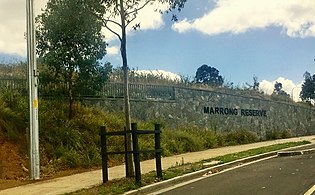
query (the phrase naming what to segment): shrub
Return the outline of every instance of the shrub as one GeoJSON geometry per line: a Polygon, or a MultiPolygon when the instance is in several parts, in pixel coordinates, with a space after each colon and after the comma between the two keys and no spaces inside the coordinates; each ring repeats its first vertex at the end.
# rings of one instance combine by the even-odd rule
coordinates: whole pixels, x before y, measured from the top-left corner
{"type": "Polygon", "coordinates": [[[203,140],[204,140],[203,145],[204,143],[204,148],[208,149],[218,147],[219,145],[219,137],[214,131],[208,130],[201,130],[200,134],[203,140]]]}
{"type": "Polygon", "coordinates": [[[283,139],[293,137],[293,134],[291,130],[282,130],[281,133],[281,138],[283,139]]]}
{"type": "Polygon", "coordinates": [[[81,152],[81,162],[83,167],[88,167],[97,166],[101,164],[101,155],[99,147],[98,147],[95,145],[89,146],[87,145],[84,151],[81,152]]]}
{"type": "Polygon", "coordinates": [[[163,148],[169,150],[165,152],[167,153],[176,154],[186,152],[191,152],[198,151],[204,149],[203,144],[203,140],[199,137],[195,135],[188,131],[182,130],[174,130],[172,131],[165,131],[162,135],[162,142],[163,148]]]}
{"type": "Polygon", "coordinates": [[[225,140],[225,144],[227,145],[231,145],[244,144],[251,143],[259,141],[259,139],[258,135],[254,132],[247,130],[234,130],[236,131],[231,131],[227,133],[224,134],[225,140]]]}
{"type": "Polygon", "coordinates": [[[293,136],[293,135],[292,131],[288,130],[273,130],[269,131],[266,131],[266,140],[271,140],[280,139],[289,138],[293,136]]]}
{"type": "Polygon", "coordinates": [[[63,151],[62,154],[62,155],[59,160],[59,166],[61,166],[63,168],[75,168],[80,166],[81,164],[81,156],[77,151],[73,149],[69,150],[65,149],[64,153],[63,151]]]}
{"type": "Polygon", "coordinates": [[[26,131],[25,132],[26,127],[24,122],[24,118],[18,113],[17,113],[10,108],[7,104],[7,103],[3,101],[3,97],[0,97],[0,135],[3,134],[9,139],[12,140],[17,140],[22,138],[26,131]]]}
{"type": "MultiPolygon", "coordinates": [[[[77,102],[74,107],[76,113],[71,121],[68,118],[67,105],[59,100],[43,100],[40,105],[40,136],[42,147],[46,148],[44,154],[48,158],[58,162],[59,168],[68,167],[72,168],[79,167],[89,167],[96,166],[101,164],[100,148],[99,139],[100,141],[99,132],[100,126],[104,125],[104,121],[110,123],[109,130],[112,131],[114,126],[118,127],[123,125],[119,122],[122,116],[118,115],[105,113],[96,108],[84,106],[77,102]],[[57,150],[55,146],[59,146],[57,150]]],[[[123,145],[123,140],[120,138],[108,141],[115,147],[123,145]]],[[[40,163],[45,166],[45,161],[40,163]]],[[[122,158],[115,158],[115,160],[122,158]]]]}

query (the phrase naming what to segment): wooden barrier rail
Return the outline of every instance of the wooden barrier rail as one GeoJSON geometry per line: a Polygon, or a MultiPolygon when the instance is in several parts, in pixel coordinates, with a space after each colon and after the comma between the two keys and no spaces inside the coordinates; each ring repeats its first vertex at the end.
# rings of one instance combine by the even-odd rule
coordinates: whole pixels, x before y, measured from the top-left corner
{"type": "Polygon", "coordinates": [[[127,156],[129,154],[133,154],[135,171],[135,179],[137,183],[141,183],[141,174],[140,153],[155,153],[156,165],[156,172],[158,178],[162,178],[162,174],[161,153],[162,151],[160,141],[160,134],[161,132],[159,124],[155,124],[154,130],[137,130],[137,123],[131,123],[131,131],[107,132],[105,126],[100,126],[101,145],[102,167],[102,175],[103,183],[106,183],[108,180],[108,164],[107,166],[108,155],[123,154],[125,155],[126,177],[130,174],[126,171],[128,171],[127,156]],[[114,151],[107,152],[107,136],[124,136],[124,143],[125,151],[120,152],[114,151]],[[155,146],[155,150],[139,150],[138,135],[145,135],[148,134],[154,134],[155,146]],[[127,151],[127,138],[128,134],[132,136],[133,151],[127,151]]]}

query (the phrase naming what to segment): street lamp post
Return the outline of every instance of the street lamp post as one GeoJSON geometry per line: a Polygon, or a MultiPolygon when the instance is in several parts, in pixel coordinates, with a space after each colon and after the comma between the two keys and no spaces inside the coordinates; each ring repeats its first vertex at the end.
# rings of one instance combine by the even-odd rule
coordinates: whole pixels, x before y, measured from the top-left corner
{"type": "Polygon", "coordinates": [[[27,48],[28,70],[28,78],[29,100],[29,116],[30,114],[29,123],[29,152],[30,180],[36,180],[40,178],[39,151],[39,133],[38,110],[38,74],[36,60],[36,46],[35,39],[34,6],[34,0],[26,0],[26,7],[27,39],[27,48]]]}

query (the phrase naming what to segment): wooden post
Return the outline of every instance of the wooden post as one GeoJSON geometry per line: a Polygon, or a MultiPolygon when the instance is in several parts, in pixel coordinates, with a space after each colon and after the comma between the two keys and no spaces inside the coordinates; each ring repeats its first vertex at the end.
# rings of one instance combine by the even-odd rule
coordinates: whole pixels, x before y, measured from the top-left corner
{"type": "Polygon", "coordinates": [[[162,172],[161,155],[161,147],[160,140],[161,142],[160,135],[161,131],[160,130],[160,124],[155,124],[155,148],[156,152],[155,153],[156,163],[156,167],[157,177],[161,179],[162,179],[162,172]]]}
{"type": "Polygon", "coordinates": [[[128,155],[129,155],[128,152],[127,137],[127,130],[125,126],[124,128],[125,133],[124,136],[124,142],[125,156],[124,154],[125,158],[125,167],[126,177],[130,177],[131,173],[129,171],[128,155]]]}
{"type": "Polygon", "coordinates": [[[101,144],[101,149],[102,165],[102,173],[103,183],[106,183],[108,180],[108,173],[107,158],[107,154],[106,137],[106,128],[105,126],[101,126],[100,128],[101,144]]]}
{"type": "Polygon", "coordinates": [[[141,173],[140,162],[140,158],[138,142],[137,125],[136,123],[132,123],[131,126],[132,132],[133,148],[133,152],[135,168],[135,175],[136,183],[141,183],[141,173]]]}

